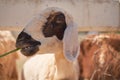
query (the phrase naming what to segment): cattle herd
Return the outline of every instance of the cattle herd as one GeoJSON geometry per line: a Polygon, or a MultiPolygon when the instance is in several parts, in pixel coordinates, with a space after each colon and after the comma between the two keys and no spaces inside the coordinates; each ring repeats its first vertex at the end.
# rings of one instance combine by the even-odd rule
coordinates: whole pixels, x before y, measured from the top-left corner
{"type": "Polygon", "coordinates": [[[120,80],[120,34],[116,33],[107,33],[105,34],[103,33],[86,36],[81,42],[79,42],[77,36],[78,38],[77,30],[75,29],[74,20],[64,11],[58,8],[49,8],[41,13],[40,15],[36,17],[29,23],[28,24],[18,36],[15,42],[15,39],[11,33],[12,32],[6,31],[0,31],[0,54],[2,54],[8,51],[15,49],[15,44],[17,48],[21,48],[21,54],[26,55],[24,56],[29,56],[28,58],[22,67],[21,76],[19,76],[18,75],[17,67],[16,62],[19,56],[18,52],[16,52],[7,56],[0,58],[0,80],[18,80],[18,76],[21,80],[120,80]]]}

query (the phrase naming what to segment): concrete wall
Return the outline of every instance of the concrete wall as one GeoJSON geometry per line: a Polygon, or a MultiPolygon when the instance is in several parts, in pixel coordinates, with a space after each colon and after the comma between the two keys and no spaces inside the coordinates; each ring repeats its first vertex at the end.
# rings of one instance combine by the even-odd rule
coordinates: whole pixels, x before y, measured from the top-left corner
{"type": "Polygon", "coordinates": [[[26,24],[33,16],[37,14],[42,10],[48,7],[58,7],[62,8],[71,14],[74,18],[77,24],[81,27],[102,27],[107,26],[112,27],[116,27],[120,26],[120,7],[119,0],[0,0],[0,27],[4,28],[4,29],[8,27],[10,28],[19,27],[15,29],[21,30],[26,24]]]}

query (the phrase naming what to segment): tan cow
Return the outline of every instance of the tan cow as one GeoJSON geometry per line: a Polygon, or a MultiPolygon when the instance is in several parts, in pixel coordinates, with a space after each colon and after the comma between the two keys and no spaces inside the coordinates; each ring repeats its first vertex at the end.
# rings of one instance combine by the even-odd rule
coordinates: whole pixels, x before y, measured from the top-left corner
{"type": "MultiPolygon", "coordinates": [[[[17,53],[13,53],[8,55],[4,57],[1,57],[0,60],[0,80],[18,80],[18,76],[16,66],[16,60],[18,57],[17,53]]],[[[0,55],[11,50],[15,49],[15,40],[12,35],[11,32],[7,31],[0,31],[0,55]]]]}
{"type": "Polygon", "coordinates": [[[96,35],[90,36],[85,39],[81,42],[81,53],[79,57],[80,70],[81,74],[80,73],[81,78],[80,80],[84,79],[87,80],[120,80],[120,52],[119,54],[120,50],[120,34],[102,34],[100,35],[96,35]]]}

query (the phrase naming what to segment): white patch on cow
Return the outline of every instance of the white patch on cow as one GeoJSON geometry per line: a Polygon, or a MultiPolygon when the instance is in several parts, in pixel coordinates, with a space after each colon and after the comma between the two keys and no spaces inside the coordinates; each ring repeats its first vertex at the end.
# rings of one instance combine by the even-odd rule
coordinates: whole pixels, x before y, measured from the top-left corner
{"type": "Polygon", "coordinates": [[[99,56],[99,59],[100,67],[103,67],[105,62],[105,53],[103,49],[99,56]]]}
{"type": "Polygon", "coordinates": [[[52,80],[54,73],[56,69],[55,68],[55,59],[54,54],[50,53],[42,55],[36,55],[32,57],[25,63],[23,69],[24,67],[24,74],[25,80],[42,80],[51,79],[52,80]]]}
{"type": "Polygon", "coordinates": [[[107,35],[97,35],[99,36],[95,36],[93,39],[93,42],[91,43],[96,43],[97,44],[107,38],[111,38],[107,35]]]}

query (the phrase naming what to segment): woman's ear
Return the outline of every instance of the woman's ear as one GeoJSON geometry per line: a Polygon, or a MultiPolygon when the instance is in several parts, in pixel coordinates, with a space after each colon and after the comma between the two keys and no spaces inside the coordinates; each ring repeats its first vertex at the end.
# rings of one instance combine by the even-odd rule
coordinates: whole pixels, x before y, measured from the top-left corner
{"type": "Polygon", "coordinates": [[[67,25],[66,29],[64,33],[63,44],[63,50],[65,58],[69,61],[72,62],[76,60],[79,54],[80,50],[80,48],[78,38],[78,33],[77,29],[74,25],[72,21],[71,23],[67,24],[67,25]]]}

